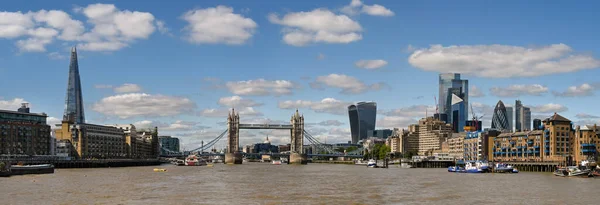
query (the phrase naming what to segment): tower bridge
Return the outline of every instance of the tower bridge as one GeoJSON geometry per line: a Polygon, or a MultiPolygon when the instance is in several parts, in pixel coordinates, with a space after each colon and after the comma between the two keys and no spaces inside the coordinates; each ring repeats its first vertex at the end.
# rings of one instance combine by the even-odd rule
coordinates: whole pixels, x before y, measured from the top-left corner
{"type": "MultiPolygon", "coordinates": [[[[289,156],[289,163],[294,164],[306,164],[308,156],[339,157],[362,157],[361,151],[360,149],[350,153],[343,153],[335,151],[330,147],[320,142],[304,129],[304,116],[299,113],[297,109],[290,119],[290,124],[244,124],[239,122],[239,113],[236,113],[234,109],[227,116],[227,129],[214,139],[193,150],[189,151],[191,153],[197,152],[201,150],[208,150],[226,135],[227,137],[227,150],[224,155],[225,157],[225,163],[230,164],[241,164],[244,155],[253,155],[250,153],[243,153],[239,152],[239,129],[285,129],[290,130],[290,154],[272,154],[270,155],[285,156],[289,156]],[[304,151],[303,147],[305,137],[309,143],[326,152],[325,154],[321,153],[307,155],[304,151]]],[[[167,152],[167,156],[180,156],[184,153],[171,151],[161,147],[161,148],[167,152]]],[[[222,155],[224,154],[209,154],[212,155],[222,155]]]]}

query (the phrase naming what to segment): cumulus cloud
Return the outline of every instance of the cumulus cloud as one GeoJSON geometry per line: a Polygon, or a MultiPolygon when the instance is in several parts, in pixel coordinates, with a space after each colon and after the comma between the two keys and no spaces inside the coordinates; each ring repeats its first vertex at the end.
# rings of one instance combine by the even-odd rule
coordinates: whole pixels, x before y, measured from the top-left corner
{"type": "Polygon", "coordinates": [[[249,99],[245,99],[239,96],[232,96],[230,97],[224,97],[219,99],[218,104],[225,107],[234,107],[232,108],[241,107],[255,107],[264,105],[262,103],[258,103],[253,100],[249,99]]]}
{"type": "Polygon", "coordinates": [[[380,90],[384,88],[389,87],[388,85],[382,82],[368,85],[354,77],[348,76],[341,74],[332,74],[325,76],[318,76],[315,81],[311,83],[311,87],[315,89],[322,89],[326,86],[336,88],[341,88],[341,94],[358,94],[363,93],[370,90],[380,90]]]}
{"type": "Polygon", "coordinates": [[[418,68],[428,71],[433,71],[446,73],[451,72],[493,78],[526,77],[572,72],[600,67],[600,61],[591,56],[585,55],[574,54],[572,48],[564,44],[555,44],[539,47],[525,47],[506,45],[454,45],[446,47],[439,45],[433,45],[429,48],[423,48],[415,50],[408,59],[410,64],[418,68]]]}
{"type": "Polygon", "coordinates": [[[154,32],[157,22],[151,13],[125,10],[120,10],[111,4],[91,4],[84,8],[75,9],[75,12],[81,13],[87,18],[87,22],[92,28],[86,28],[83,22],[74,19],[66,12],[59,10],[48,10],[30,11],[26,13],[18,12],[0,12],[0,38],[17,39],[15,44],[21,52],[42,52],[46,51],[46,46],[56,40],[60,40],[66,42],[77,42],[80,50],[99,51],[111,51],[118,50],[129,45],[137,40],[146,39],[154,32]]]}
{"type": "Polygon", "coordinates": [[[319,121],[318,125],[325,126],[339,126],[344,124],[344,123],[337,120],[328,120],[320,122],[319,121]]]}
{"type": "Polygon", "coordinates": [[[511,85],[505,88],[498,87],[494,87],[490,88],[490,93],[493,95],[500,97],[514,97],[530,95],[533,96],[540,96],[548,92],[548,88],[542,85],[536,84],[532,84],[534,85],[511,85]]]}
{"type": "Polygon", "coordinates": [[[579,86],[569,86],[567,90],[562,92],[554,91],[552,92],[554,96],[563,97],[575,97],[588,96],[592,96],[596,90],[600,89],[600,84],[591,84],[585,83],[579,86]]]}
{"type": "Polygon", "coordinates": [[[95,111],[108,116],[116,116],[120,118],[126,118],[142,116],[169,116],[178,115],[184,113],[188,113],[192,111],[196,108],[196,104],[188,98],[162,95],[152,95],[144,93],[132,93],[128,94],[125,94],[106,97],[93,105],[92,109],[95,111]]]}
{"type": "Polygon", "coordinates": [[[473,86],[470,87],[469,92],[469,97],[484,97],[485,95],[479,88],[473,85],[473,86]]]}
{"type": "Polygon", "coordinates": [[[407,107],[389,110],[382,110],[377,113],[382,114],[388,116],[407,117],[414,118],[421,118],[426,116],[426,114],[429,115],[433,115],[435,112],[435,106],[421,105],[413,105],[407,107]]]}
{"type": "Polygon", "coordinates": [[[273,13],[268,16],[269,21],[272,23],[284,26],[282,31],[284,34],[283,41],[288,44],[294,46],[303,46],[312,43],[330,43],[345,44],[360,40],[362,39],[362,28],[359,23],[344,15],[337,15],[326,9],[320,8],[306,12],[291,12],[280,18],[277,14],[273,13]]]}
{"type": "Polygon", "coordinates": [[[276,80],[272,81],[263,79],[254,80],[231,82],[227,82],[225,85],[230,92],[237,95],[262,96],[272,95],[279,96],[284,95],[288,95],[292,94],[293,90],[298,87],[295,83],[285,80],[276,80]]]}
{"type": "Polygon", "coordinates": [[[22,103],[28,103],[22,98],[15,98],[11,100],[3,100],[1,97],[0,99],[0,109],[2,110],[6,110],[15,111],[19,108],[20,108],[22,103]]]}
{"type": "Polygon", "coordinates": [[[181,18],[189,24],[183,29],[186,33],[186,38],[189,42],[197,44],[244,44],[247,40],[251,38],[257,26],[256,22],[239,14],[233,13],[233,8],[225,6],[219,5],[220,6],[203,9],[190,10],[184,14],[181,18]]]}
{"type": "Polygon", "coordinates": [[[394,12],[389,9],[388,9],[381,5],[375,4],[371,5],[367,5],[363,4],[360,0],[352,0],[350,4],[346,6],[344,6],[341,10],[341,12],[346,14],[349,15],[359,15],[357,14],[363,13],[374,16],[395,16],[394,12]]]}
{"type": "Polygon", "coordinates": [[[376,123],[377,127],[382,128],[389,128],[387,129],[396,128],[407,128],[409,125],[414,124],[418,122],[415,118],[411,117],[393,116],[385,116],[387,117],[379,118],[376,123]]]}
{"type": "Polygon", "coordinates": [[[62,123],[62,119],[60,119],[53,117],[48,117],[46,123],[50,126],[52,127],[50,128],[57,128],[56,124],[60,124],[62,123]]]}
{"type": "Polygon", "coordinates": [[[196,130],[200,130],[208,128],[209,127],[204,126],[200,126],[199,122],[186,121],[180,120],[170,123],[165,123],[156,121],[144,120],[142,121],[134,122],[133,125],[138,129],[148,129],[156,127],[158,128],[159,132],[163,131],[174,132],[178,132],[196,130]]]}
{"type": "Polygon", "coordinates": [[[379,59],[377,60],[360,60],[356,62],[355,61],[355,66],[359,68],[361,68],[369,70],[373,70],[378,69],[387,65],[388,63],[388,62],[384,60],[379,59]]]}
{"type": "MultiPolygon", "coordinates": [[[[215,109],[205,109],[197,113],[201,116],[208,117],[220,118],[224,118],[228,116],[228,115],[231,111],[231,109],[223,108],[219,108],[215,109]]],[[[263,113],[257,110],[256,110],[252,107],[245,107],[241,108],[235,108],[236,113],[239,113],[240,116],[263,116],[263,113]]]]}
{"type": "Polygon", "coordinates": [[[48,54],[48,57],[53,60],[63,60],[67,58],[67,56],[65,55],[63,55],[57,52],[52,52],[48,54]]]}
{"type": "Polygon", "coordinates": [[[120,86],[114,88],[114,92],[119,93],[131,93],[138,92],[142,91],[142,87],[136,84],[131,84],[127,83],[120,86]]]}
{"type": "Polygon", "coordinates": [[[584,113],[580,113],[576,115],[577,118],[584,119],[595,119],[600,118],[600,116],[593,115],[584,113]]]}
{"type": "Polygon", "coordinates": [[[563,105],[551,103],[547,104],[530,106],[531,112],[534,113],[557,113],[564,112],[568,110],[568,108],[563,105]]]}
{"type": "Polygon", "coordinates": [[[278,103],[278,107],[282,109],[289,109],[308,108],[316,112],[321,113],[328,113],[332,114],[341,115],[347,114],[347,106],[352,103],[345,102],[332,98],[325,98],[320,101],[306,101],[302,100],[292,101],[291,100],[280,102],[278,103]]]}

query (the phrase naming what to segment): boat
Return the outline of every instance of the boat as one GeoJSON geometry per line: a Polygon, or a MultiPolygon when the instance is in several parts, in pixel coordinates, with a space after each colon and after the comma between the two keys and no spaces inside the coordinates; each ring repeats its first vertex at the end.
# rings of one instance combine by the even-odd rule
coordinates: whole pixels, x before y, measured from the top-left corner
{"type": "Polygon", "coordinates": [[[518,169],[515,168],[510,165],[502,163],[498,163],[495,165],[494,172],[501,173],[517,173],[519,172],[518,169]]]}
{"type": "Polygon", "coordinates": [[[458,167],[456,166],[449,166],[448,168],[448,172],[456,172],[458,167]]]}
{"type": "Polygon", "coordinates": [[[176,162],[175,160],[175,165],[180,166],[185,166],[186,165],[184,160],[177,160],[176,162]]]}
{"type": "Polygon", "coordinates": [[[156,168],[152,171],[157,172],[167,172],[167,169],[157,168],[156,168]]]}
{"type": "Polygon", "coordinates": [[[376,161],[372,159],[368,161],[367,166],[367,167],[372,168],[376,168],[378,167],[376,161]]]}
{"type": "Polygon", "coordinates": [[[211,164],[207,164],[207,167],[213,167],[215,165],[211,164]]]}
{"type": "Polygon", "coordinates": [[[600,165],[597,165],[593,171],[590,173],[594,176],[600,176],[600,165]]]}
{"type": "Polygon", "coordinates": [[[185,160],[185,165],[188,166],[203,166],[208,164],[204,161],[205,160],[200,159],[195,155],[189,155],[185,160]]]}
{"type": "Polygon", "coordinates": [[[10,171],[12,176],[13,175],[17,175],[34,174],[47,174],[54,173],[54,165],[50,164],[40,164],[38,165],[12,165],[10,171]]]}
{"type": "Polygon", "coordinates": [[[355,165],[367,165],[368,163],[361,160],[357,160],[356,162],[355,160],[355,165]]]}
{"type": "Polygon", "coordinates": [[[280,165],[283,163],[279,160],[273,160],[272,163],[274,165],[280,165]]]}
{"type": "Polygon", "coordinates": [[[568,166],[570,167],[561,168],[557,169],[553,174],[556,176],[567,177],[588,177],[593,176],[593,173],[591,173],[591,170],[587,169],[583,170],[576,166],[568,166]]]}
{"type": "Polygon", "coordinates": [[[471,162],[467,162],[464,168],[462,167],[457,168],[457,172],[462,173],[484,173],[485,171],[480,168],[476,163],[471,162]]]}

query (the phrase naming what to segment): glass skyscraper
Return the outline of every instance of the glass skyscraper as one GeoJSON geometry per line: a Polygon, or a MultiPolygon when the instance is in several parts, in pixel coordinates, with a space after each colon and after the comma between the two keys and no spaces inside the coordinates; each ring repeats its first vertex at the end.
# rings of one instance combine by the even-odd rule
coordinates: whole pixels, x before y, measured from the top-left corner
{"type": "Polygon", "coordinates": [[[500,131],[505,132],[509,131],[509,126],[507,113],[506,108],[503,103],[502,101],[499,101],[496,106],[493,114],[491,127],[500,131]]]}
{"type": "Polygon", "coordinates": [[[520,100],[516,100],[515,105],[515,130],[518,131],[522,131],[531,130],[531,113],[530,108],[523,106],[520,100]]]}
{"type": "MultiPolygon", "coordinates": [[[[468,80],[462,80],[459,73],[443,73],[439,75],[439,94],[438,105],[439,109],[438,112],[446,115],[448,119],[447,123],[454,124],[451,120],[452,120],[452,94],[458,96],[463,102],[465,106],[460,115],[468,116],[468,80]]],[[[466,117],[461,120],[466,121],[466,117]]],[[[466,122],[462,122],[463,125],[466,122]]]]}
{"type": "Polygon", "coordinates": [[[74,123],[80,124],[85,123],[84,107],[83,106],[82,93],[78,66],[78,62],[76,49],[74,46],[71,51],[68,82],[65,103],[65,108],[63,117],[63,121],[68,121],[74,123]]]}
{"type": "Polygon", "coordinates": [[[377,105],[375,102],[359,102],[348,107],[349,118],[351,130],[351,140],[354,145],[360,140],[366,139],[368,134],[368,130],[375,130],[376,119],[377,105]]]}
{"type": "Polygon", "coordinates": [[[456,133],[463,132],[466,124],[467,119],[467,114],[465,111],[466,107],[465,103],[461,98],[454,94],[452,94],[451,109],[450,121],[452,122],[453,131],[456,133]]]}

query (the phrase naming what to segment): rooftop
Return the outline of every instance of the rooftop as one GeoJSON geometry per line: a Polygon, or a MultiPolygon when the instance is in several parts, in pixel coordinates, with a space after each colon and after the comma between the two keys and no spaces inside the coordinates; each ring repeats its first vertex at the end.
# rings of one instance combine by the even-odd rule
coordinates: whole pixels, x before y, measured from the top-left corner
{"type": "Polygon", "coordinates": [[[556,113],[553,113],[555,114],[550,117],[542,121],[545,122],[551,122],[555,121],[564,122],[570,122],[572,121],[556,113]]]}
{"type": "Polygon", "coordinates": [[[0,113],[4,113],[17,114],[26,115],[35,116],[46,117],[48,116],[44,113],[27,113],[14,111],[6,110],[0,110],[0,113]]]}

